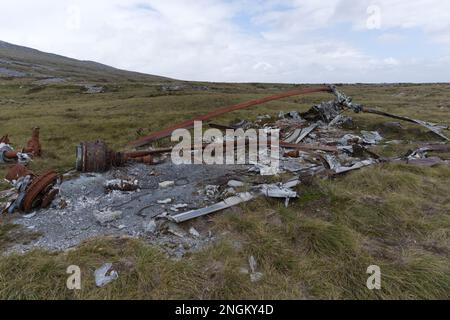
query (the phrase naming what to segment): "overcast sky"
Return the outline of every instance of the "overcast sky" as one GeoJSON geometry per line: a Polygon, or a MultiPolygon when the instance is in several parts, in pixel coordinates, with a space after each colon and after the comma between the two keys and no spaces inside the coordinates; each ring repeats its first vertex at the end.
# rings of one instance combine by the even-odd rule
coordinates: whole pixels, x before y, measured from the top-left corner
{"type": "Polygon", "coordinates": [[[80,0],[0,0],[0,40],[80,59],[96,61],[124,69],[188,80],[244,82],[291,82],[295,83],[354,82],[450,82],[450,1],[444,0],[80,0]]]}

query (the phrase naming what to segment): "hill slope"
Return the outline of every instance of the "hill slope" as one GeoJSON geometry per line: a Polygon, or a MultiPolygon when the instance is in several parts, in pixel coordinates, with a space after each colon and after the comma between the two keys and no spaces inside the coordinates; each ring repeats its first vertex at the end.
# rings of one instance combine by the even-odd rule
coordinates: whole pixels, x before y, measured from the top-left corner
{"type": "Polygon", "coordinates": [[[162,77],[117,69],[112,67],[95,62],[89,61],[82,61],[54,54],[42,52],[37,50],[0,41],[0,79],[27,79],[44,81],[50,83],[54,82],[73,81],[99,81],[103,82],[116,81],[162,81],[171,79],[162,77]]]}

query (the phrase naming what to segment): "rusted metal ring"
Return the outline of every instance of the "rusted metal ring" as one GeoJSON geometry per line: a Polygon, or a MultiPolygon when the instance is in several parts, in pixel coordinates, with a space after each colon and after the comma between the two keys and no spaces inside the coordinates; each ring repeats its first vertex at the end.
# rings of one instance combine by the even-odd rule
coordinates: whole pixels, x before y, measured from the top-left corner
{"type": "Polygon", "coordinates": [[[45,195],[45,191],[49,192],[49,186],[50,188],[57,182],[58,176],[55,171],[50,171],[35,178],[32,182],[27,189],[27,191],[22,204],[22,210],[26,212],[30,212],[36,205],[36,200],[40,200],[38,198],[39,195],[45,195]]]}

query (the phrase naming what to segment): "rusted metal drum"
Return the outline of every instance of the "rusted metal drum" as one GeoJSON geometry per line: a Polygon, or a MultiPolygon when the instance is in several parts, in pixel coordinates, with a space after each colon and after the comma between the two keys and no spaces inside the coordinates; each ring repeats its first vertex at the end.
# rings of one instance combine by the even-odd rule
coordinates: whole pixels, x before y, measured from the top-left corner
{"type": "Polygon", "coordinates": [[[95,141],[93,142],[83,142],[78,145],[76,149],[76,169],[81,172],[104,172],[109,170],[113,166],[119,166],[123,165],[125,161],[125,157],[122,153],[118,152],[111,151],[103,141],[95,141]]]}

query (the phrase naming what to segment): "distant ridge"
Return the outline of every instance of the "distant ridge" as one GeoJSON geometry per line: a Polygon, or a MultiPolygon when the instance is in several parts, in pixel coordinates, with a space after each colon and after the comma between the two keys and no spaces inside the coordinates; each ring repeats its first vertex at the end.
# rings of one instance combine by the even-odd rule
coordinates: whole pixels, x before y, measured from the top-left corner
{"type": "Polygon", "coordinates": [[[95,81],[99,82],[118,81],[130,81],[134,82],[139,81],[162,81],[173,80],[164,77],[122,70],[99,63],[91,61],[83,61],[70,58],[55,54],[43,52],[38,50],[1,41],[0,42],[0,79],[10,79],[19,78],[46,79],[53,82],[64,81],[95,81]]]}

